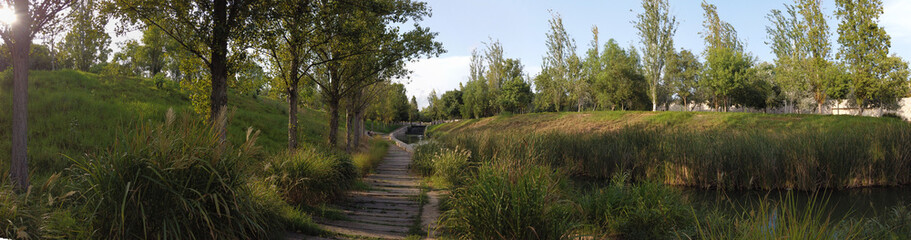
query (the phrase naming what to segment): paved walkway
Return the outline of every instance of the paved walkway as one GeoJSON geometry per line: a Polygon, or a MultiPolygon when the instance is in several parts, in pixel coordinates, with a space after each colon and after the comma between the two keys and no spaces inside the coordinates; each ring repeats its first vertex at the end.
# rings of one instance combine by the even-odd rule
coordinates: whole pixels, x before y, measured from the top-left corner
{"type": "Polygon", "coordinates": [[[351,191],[345,202],[337,204],[347,220],[337,220],[315,219],[326,230],[345,236],[360,238],[402,239],[409,235],[412,228],[419,219],[421,205],[418,201],[421,191],[419,187],[419,178],[411,175],[407,167],[411,162],[411,154],[397,146],[391,145],[388,152],[383,161],[379,164],[374,173],[364,178],[363,182],[369,186],[368,190],[351,191]]]}

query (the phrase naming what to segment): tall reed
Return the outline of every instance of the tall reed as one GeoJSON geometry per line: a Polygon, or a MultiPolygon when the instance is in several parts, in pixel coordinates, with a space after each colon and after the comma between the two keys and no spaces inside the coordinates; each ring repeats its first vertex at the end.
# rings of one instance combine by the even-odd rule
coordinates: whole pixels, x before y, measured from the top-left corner
{"type": "Polygon", "coordinates": [[[469,150],[477,162],[496,161],[500,159],[519,159],[528,164],[541,164],[564,170],[576,177],[608,180],[614,173],[627,172],[634,181],[649,180],[678,185],[740,189],[764,189],[787,188],[806,190],[821,188],[840,188],[866,186],[903,185],[911,183],[911,125],[890,123],[846,128],[821,128],[795,129],[791,131],[775,131],[759,129],[704,129],[652,128],[644,126],[631,126],[606,132],[574,133],[556,131],[540,132],[497,130],[451,132],[436,140],[451,148],[459,147],[469,150]]]}
{"type": "Polygon", "coordinates": [[[225,123],[226,118],[221,118],[216,126],[188,118],[176,120],[173,111],[169,111],[165,124],[147,124],[136,127],[107,151],[74,159],[72,171],[74,188],[79,191],[81,204],[90,214],[86,221],[95,231],[96,236],[110,239],[163,238],[192,239],[206,238],[223,239],[242,239],[265,238],[275,233],[281,225],[278,219],[272,218],[260,203],[256,202],[247,184],[248,174],[245,166],[260,156],[254,143],[258,134],[249,130],[245,144],[235,146],[221,141],[218,135],[218,125],[225,123]]]}

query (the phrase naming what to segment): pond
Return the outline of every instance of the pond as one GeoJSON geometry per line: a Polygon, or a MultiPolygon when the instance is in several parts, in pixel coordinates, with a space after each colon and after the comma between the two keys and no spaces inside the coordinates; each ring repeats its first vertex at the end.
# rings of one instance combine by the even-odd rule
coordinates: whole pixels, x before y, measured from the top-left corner
{"type": "Polygon", "coordinates": [[[423,140],[425,136],[421,135],[411,135],[407,134],[399,137],[397,137],[397,139],[407,144],[411,144],[419,142],[423,140]]]}
{"type": "Polygon", "coordinates": [[[911,203],[911,187],[877,187],[873,188],[860,188],[836,190],[820,190],[815,193],[806,191],[786,190],[761,191],[755,190],[733,191],[708,190],[693,188],[680,188],[682,193],[697,207],[708,209],[716,208],[720,210],[735,214],[751,210],[757,206],[760,200],[765,199],[775,202],[785,199],[789,194],[793,199],[796,207],[804,209],[808,203],[822,204],[823,214],[831,214],[832,219],[878,217],[887,214],[890,209],[897,206],[911,203]]]}

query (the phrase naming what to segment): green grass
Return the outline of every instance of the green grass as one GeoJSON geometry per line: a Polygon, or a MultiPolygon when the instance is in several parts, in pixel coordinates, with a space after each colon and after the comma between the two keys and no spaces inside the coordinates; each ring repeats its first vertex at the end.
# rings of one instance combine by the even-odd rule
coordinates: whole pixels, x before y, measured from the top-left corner
{"type": "MultiPolygon", "coordinates": [[[[302,149],[295,152],[285,152],[287,137],[287,103],[264,97],[245,96],[229,91],[228,147],[221,149],[213,145],[214,138],[207,123],[194,113],[184,92],[171,83],[159,87],[150,79],[107,76],[68,70],[31,72],[29,83],[29,161],[33,186],[28,193],[12,193],[5,178],[0,178],[0,237],[50,239],[194,238],[255,239],[272,237],[287,230],[317,235],[323,233],[309,216],[322,211],[303,203],[327,201],[352,185],[357,176],[349,155],[325,146],[327,119],[325,112],[301,108],[299,137],[302,149]],[[296,190],[307,195],[298,199],[290,198],[296,190]],[[171,108],[180,118],[165,117],[171,108]]],[[[0,150],[9,152],[10,144],[11,73],[2,72],[0,78],[0,126],[0,150]]],[[[9,155],[0,155],[0,171],[8,172],[9,155]]]]}
{"type": "Polygon", "coordinates": [[[353,163],[361,176],[365,176],[370,173],[372,173],[381,162],[387,153],[391,143],[387,140],[381,137],[375,137],[368,140],[369,149],[365,152],[357,153],[352,156],[353,163]]]}
{"type": "MultiPolygon", "coordinates": [[[[44,178],[69,166],[70,162],[60,155],[78,156],[103,150],[114,143],[121,129],[141,123],[163,121],[166,110],[172,108],[178,112],[188,112],[191,108],[189,100],[181,90],[172,88],[158,89],[151,79],[107,76],[69,70],[55,71],[31,71],[29,83],[29,164],[32,172],[44,178]]],[[[236,144],[243,143],[249,126],[262,132],[257,144],[268,154],[276,153],[285,148],[287,140],[287,103],[263,97],[255,98],[229,92],[228,106],[234,110],[228,126],[229,140],[236,144]]],[[[324,142],[327,128],[326,113],[302,107],[300,119],[300,138],[304,144],[320,144],[324,142]]],[[[11,98],[11,71],[0,73],[0,119],[0,133],[0,151],[10,152],[11,98]]],[[[0,171],[7,172],[9,160],[9,154],[0,154],[0,171]]]]}
{"type": "Polygon", "coordinates": [[[901,120],[850,116],[782,115],[739,113],[647,112],[595,112],[591,113],[545,113],[497,117],[443,124],[432,129],[430,133],[448,147],[460,147],[471,151],[473,162],[485,162],[497,159],[521,159],[523,163],[542,164],[566,171],[573,177],[606,180],[616,173],[629,173],[634,181],[646,180],[678,185],[735,189],[764,189],[787,188],[810,190],[822,188],[905,185],[911,183],[911,125],[901,120]]]}
{"type": "Polygon", "coordinates": [[[285,201],[295,206],[303,204],[312,205],[325,203],[339,198],[347,189],[351,188],[355,180],[359,177],[357,170],[349,156],[337,150],[305,146],[293,151],[286,151],[272,156],[263,167],[260,177],[269,185],[275,186],[277,191],[285,201]]]}

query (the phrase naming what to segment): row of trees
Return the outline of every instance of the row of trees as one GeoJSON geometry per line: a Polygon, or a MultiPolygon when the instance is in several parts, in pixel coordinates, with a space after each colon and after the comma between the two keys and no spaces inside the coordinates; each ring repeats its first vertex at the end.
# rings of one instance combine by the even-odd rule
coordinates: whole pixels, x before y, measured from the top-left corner
{"type": "Polygon", "coordinates": [[[470,61],[470,73],[468,81],[464,84],[460,84],[460,88],[448,91],[439,96],[433,90],[428,97],[429,106],[423,110],[422,115],[430,119],[477,118],[491,116],[502,113],[524,113],[532,110],[533,95],[528,77],[522,72],[524,67],[518,59],[504,57],[503,45],[498,40],[492,40],[486,44],[486,49],[482,53],[474,49],[470,61]]]}
{"type": "MultiPolygon", "coordinates": [[[[831,35],[820,0],[795,0],[793,4],[785,4],[784,10],[773,10],[768,16],[768,43],[776,57],[774,63],[760,62],[745,50],[734,27],[721,19],[715,5],[703,2],[704,18],[702,36],[705,43],[704,52],[696,53],[685,49],[675,50],[673,41],[677,23],[666,0],[643,0],[641,12],[634,23],[639,32],[641,46],[622,48],[612,39],[601,45],[597,25],[592,28],[593,39],[582,57],[577,54],[575,41],[565,30],[561,15],[552,12],[541,73],[533,78],[535,92],[530,98],[534,104],[523,111],[561,111],[649,109],[669,108],[670,104],[678,103],[685,112],[704,102],[717,111],[726,111],[733,107],[760,109],[779,108],[800,112],[802,108],[824,114],[828,99],[846,100],[859,109],[890,106],[909,93],[908,64],[897,56],[889,54],[890,38],[877,20],[882,13],[882,2],[877,0],[861,1],[837,0],[835,15],[840,21],[838,29],[840,47],[834,55],[829,39],[831,35]],[[814,105],[803,104],[809,101],[814,105]]],[[[483,101],[489,105],[476,105],[477,94],[478,78],[494,76],[501,71],[486,71],[476,51],[472,58],[470,78],[465,87],[445,93],[439,98],[431,94],[431,106],[424,110],[436,118],[483,117],[498,113],[497,108],[509,107],[497,101],[483,101]]],[[[492,59],[502,48],[499,43],[489,44],[485,56],[491,70],[501,65],[492,59]]],[[[494,89],[495,83],[490,82],[481,86],[494,89]]],[[[522,76],[521,69],[514,76],[522,76]]]]}
{"type": "Polygon", "coordinates": [[[328,144],[337,146],[340,115],[344,112],[347,117],[348,150],[359,146],[368,107],[377,118],[396,119],[417,115],[416,104],[413,110],[402,107],[402,98],[395,101],[374,101],[393,92],[404,97],[404,86],[391,81],[408,75],[404,64],[416,58],[439,55],[444,52],[441,43],[434,41],[437,34],[417,24],[431,13],[426,3],[406,0],[337,1],[327,0],[256,1],[250,0],[170,0],[156,1],[134,0],[16,0],[6,4],[16,12],[16,21],[1,29],[0,33],[10,53],[8,58],[13,71],[13,120],[11,177],[17,189],[24,190],[28,187],[27,148],[26,103],[28,71],[30,64],[29,52],[44,52],[51,56],[51,69],[67,68],[113,74],[152,77],[158,80],[171,79],[188,91],[197,111],[208,118],[213,125],[221,128],[219,136],[223,143],[226,137],[224,125],[215,122],[226,109],[228,88],[255,95],[268,91],[271,95],[289,101],[288,146],[292,150],[298,146],[298,108],[301,96],[318,100],[329,112],[328,144]],[[103,31],[110,20],[118,21],[120,30],[143,29],[143,39],[127,42],[109,63],[110,37],[103,31]],[[49,37],[45,47],[31,44],[38,34],[49,37]],[[62,42],[55,43],[56,35],[69,28],[62,42]],[[403,28],[407,22],[413,24],[412,28],[403,28]]]}

